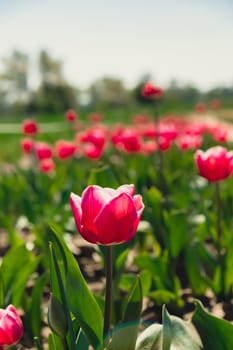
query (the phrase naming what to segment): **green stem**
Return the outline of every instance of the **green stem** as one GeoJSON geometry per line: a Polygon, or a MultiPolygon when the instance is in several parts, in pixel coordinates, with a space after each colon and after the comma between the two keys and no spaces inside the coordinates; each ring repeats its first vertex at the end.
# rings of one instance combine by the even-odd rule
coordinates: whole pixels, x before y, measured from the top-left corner
{"type": "Polygon", "coordinates": [[[215,189],[216,209],[216,224],[217,242],[217,246],[218,262],[220,269],[220,291],[219,295],[221,298],[225,298],[225,264],[224,257],[222,251],[222,229],[221,222],[222,212],[221,203],[220,190],[220,186],[219,182],[215,182],[215,189]]]}
{"type": "Polygon", "coordinates": [[[106,337],[109,333],[110,329],[111,315],[112,295],[112,278],[113,274],[112,269],[113,271],[112,256],[112,246],[106,246],[106,262],[105,260],[106,268],[105,266],[106,272],[106,283],[105,302],[104,319],[104,323],[103,336],[106,337]]]}
{"type": "Polygon", "coordinates": [[[215,191],[216,209],[216,226],[217,240],[217,244],[218,258],[220,262],[221,260],[221,244],[222,236],[221,217],[221,205],[220,190],[220,186],[218,181],[216,182],[215,183],[215,191]]]}

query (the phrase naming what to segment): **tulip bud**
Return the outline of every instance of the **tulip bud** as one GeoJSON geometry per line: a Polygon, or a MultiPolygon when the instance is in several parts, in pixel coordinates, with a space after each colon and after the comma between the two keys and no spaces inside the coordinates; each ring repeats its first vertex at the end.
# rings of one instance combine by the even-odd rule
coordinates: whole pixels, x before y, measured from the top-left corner
{"type": "Polygon", "coordinates": [[[20,317],[19,316],[17,311],[13,305],[9,305],[6,309],[0,309],[0,349],[4,347],[6,345],[12,345],[18,342],[21,338],[23,334],[23,325],[20,317]]]}
{"type": "Polygon", "coordinates": [[[50,304],[49,302],[48,313],[48,321],[49,325],[53,332],[61,338],[64,339],[66,335],[68,327],[64,308],[63,306],[57,298],[52,294],[51,293],[50,304]]]}

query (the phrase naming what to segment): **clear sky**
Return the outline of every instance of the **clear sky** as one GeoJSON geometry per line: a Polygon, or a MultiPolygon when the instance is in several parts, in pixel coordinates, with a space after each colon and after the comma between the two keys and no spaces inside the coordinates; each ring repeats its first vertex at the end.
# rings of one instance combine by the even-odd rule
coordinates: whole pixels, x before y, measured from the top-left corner
{"type": "MultiPolygon", "coordinates": [[[[97,78],[108,75],[123,79],[127,86],[134,84],[146,73],[151,73],[154,82],[161,85],[166,85],[171,79],[175,78],[182,83],[192,83],[202,89],[207,89],[218,84],[233,85],[233,0],[133,0],[0,0],[0,58],[9,55],[14,48],[29,54],[33,62],[41,49],[47,49],[51,56],[63,60],[64,76],[72,83],[79,87],[84,88],[97,78]]],[[[36,74],[34,70],[32,75],[36,80],[36,74]]]]}

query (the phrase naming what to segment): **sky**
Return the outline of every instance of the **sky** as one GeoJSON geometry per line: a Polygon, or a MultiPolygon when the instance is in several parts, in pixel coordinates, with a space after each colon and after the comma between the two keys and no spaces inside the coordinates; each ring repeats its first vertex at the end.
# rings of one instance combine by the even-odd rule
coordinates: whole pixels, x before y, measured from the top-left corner
{"type": "Polygon", "coordinates": [[[137,83],[146,74],[150,74],[153,82],[165,87],[173,78],[182,84],[192,84],[203,90],[209,89],[218,85],[233,85],[233,0],[198,0],[194,1],[184,0],[76,0],[0,0],[0,59],[9,56],[13,49],[17,49],[28,54],[31,62],[31,84],[36,84],[38,77],[36,67],[36,60],[41,49],[46,49],[51,56],[62,61],[64,75],[67,80],[80,88],[84,89],[95,80],[104,76],[110,76],[121,79],[130,87],[137,83]]]}

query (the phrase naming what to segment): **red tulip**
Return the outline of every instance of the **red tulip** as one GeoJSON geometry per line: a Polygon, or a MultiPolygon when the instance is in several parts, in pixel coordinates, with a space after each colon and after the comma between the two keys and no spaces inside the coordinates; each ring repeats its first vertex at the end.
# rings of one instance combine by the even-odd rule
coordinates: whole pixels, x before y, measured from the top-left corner
{"type": "Polygon", "coordinates": [[[6,309],[0,309],[0,349],[3,349],[3,347],[8,345],[12,345],[18,342],[21,338],[23,334],[23,324],[19,315],[17,311],[13,305],[9,305],[6,309]]]}
{"type": "Polygon", "coordinates": [[[21,146],[23,153],[28,154],[30,154],[32,152],[34,145],[34,141],[30,138],[23,138],[21,141],[21,146]]]}
{"type": "Polygon", "coordinates": [[[205,112],[206,108],[206,105],[202,102],[200,102],[196,104],[195,109],[197,113],[201,113],[205,112]]]}
{"type": "Polygon", "coordinates": [[[116,190],[109,188],[104,188],[94,185],[86,188],[81,197],[73,193],[70,196],[70,202],[77,228],[83,238],[92,243],[107,245],[113,245],[126,242],[133,238],[136,232],[144,207],[141,195],[134,195],[134,185],[122,185],[116,190]]]}
{"type": "Polygon", "coordinates": [[[22,132],[26,135],[36,135],[38,132],[38,124],[32,119],[27,119],[23,121],[22,126],[22,132]]]}
{"type": "Polygon", "coordinates": [[[50,145],[48,143],[44,142],[37,142],[35,146],[35,148],[36,154],[39,160],[45,159],[47,158],[51,158],[52,156],[52,149],[50,145]]]}
{"type": "Polygon", "coordinates": [[[70,109],[66,111],[65,115],[65,119],[70,122],[74,122],[77,118],[77,115],[75,111],[71,109],[70,109]]]}
{"type": "Polygon", "coordinates": [[[227,150],[220,146],[216,146],[208,149],[207,151],[197,150],[195,154],[195,161],[198,169],[201,176],[205,177],[208,180],[212,182],[219,181],[228,178],[232,174],[233,170],[233,151],[227,152],[227,150]]]}
{"type": "Polygon", "coordinates": [[[76,150],[76,146],[74,142],[70,141],[62,140],[58,140],[55,145],[55,151],[58,158],[62,159],[66,159],[74,155],[76,150]]]}
{"type": "Polygon", "coordinates": [[[96,159],[94,160],[100,159],[103,153],[103,147],[96,146],[94,143],[90,142],[83,144],[83,152],[85,156],[91,159],[96,159]]]}
{"type": "Polygon", "coordinates": [[[142,91],[142,95],[146,98],[160,98],[162,96],[163,92],[163,90],[159,87],[155,86],[150,82],[148,82],[143,86],[142,91]]]}
{"type": "Polygon", "coordinates": [[[53,173],[55,169],[55,164],[52,158],[44,158],[46,159],[42,159],[39,163],[39,168],[41,172],[49,174],[47,173],[53,173]]]}

